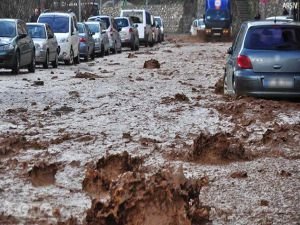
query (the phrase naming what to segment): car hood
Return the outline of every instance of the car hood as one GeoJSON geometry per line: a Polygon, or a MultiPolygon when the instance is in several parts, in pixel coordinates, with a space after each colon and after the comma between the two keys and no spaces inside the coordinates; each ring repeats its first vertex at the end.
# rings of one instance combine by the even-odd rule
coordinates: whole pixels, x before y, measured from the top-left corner
{"type": "Polygon", "coordinates": [[[58,42],[63,39],[67,38],[69,33],[55,33],[56,38],[58,42]]]}
{"type": "Polygon", "coordinates": [[[8,44],[12,42],[14,38],[6,37],[0,37],[0,45],[4,45],[8,44]]]}

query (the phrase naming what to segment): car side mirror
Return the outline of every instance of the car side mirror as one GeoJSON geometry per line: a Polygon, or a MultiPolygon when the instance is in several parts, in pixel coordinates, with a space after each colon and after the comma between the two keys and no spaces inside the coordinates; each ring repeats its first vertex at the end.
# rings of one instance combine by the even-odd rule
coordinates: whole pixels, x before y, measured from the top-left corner
{"type": "Polygon", "coordinates": [[[232,47],[229,47],[227,51],[227,54],[231,55],[233,52],[233,51],[232,47]]]}

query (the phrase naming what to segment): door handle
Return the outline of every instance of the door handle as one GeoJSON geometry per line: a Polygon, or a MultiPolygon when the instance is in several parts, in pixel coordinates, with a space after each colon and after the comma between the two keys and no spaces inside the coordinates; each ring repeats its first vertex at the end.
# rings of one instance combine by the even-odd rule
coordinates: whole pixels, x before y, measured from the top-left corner
{"type": "Polygon", "coordinates": [[[282,66],[277,64],[272,66],[274,67],[272,68],[276,69],[280,69],[282,66]]]}

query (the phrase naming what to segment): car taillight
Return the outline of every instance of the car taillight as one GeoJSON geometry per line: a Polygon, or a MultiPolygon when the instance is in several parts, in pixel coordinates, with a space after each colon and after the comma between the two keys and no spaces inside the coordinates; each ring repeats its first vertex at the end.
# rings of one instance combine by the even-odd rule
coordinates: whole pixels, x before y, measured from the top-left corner
{"type": "Polygon", "coordinates": [[[80,38],[80,42],[86,42],[86,39],[82,37],[80,38]]]}
{"type": "Polygon", "coordinates": [[[133,31],[132,27],[131,29],[130,27],[129,32],[132,33],[133,31]]]}
{"type": "Polygon", "coordinates": [[[237,63],[239,67],[239,68],[244,69],[251,69],[253,68],[252,65],[251,61],[249,57],[244,55],[239,55],[237,58],[237,63]]]}

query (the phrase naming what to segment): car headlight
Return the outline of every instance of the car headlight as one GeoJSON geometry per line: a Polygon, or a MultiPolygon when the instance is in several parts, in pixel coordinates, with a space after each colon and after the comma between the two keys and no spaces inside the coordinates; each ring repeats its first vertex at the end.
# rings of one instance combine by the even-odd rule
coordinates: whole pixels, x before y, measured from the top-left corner
{"type": "Polygon", "coordinates": [[[4,51],[13,50],[14,48],[15,47],[11,44],[7,44],[7,45],[0,46],[0,51],[4,51]]]}

